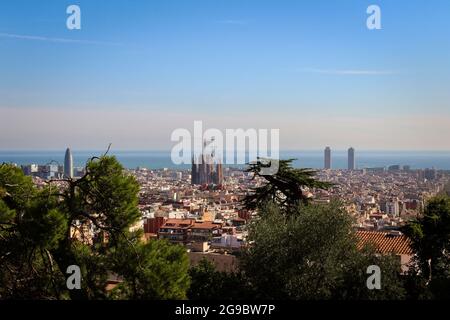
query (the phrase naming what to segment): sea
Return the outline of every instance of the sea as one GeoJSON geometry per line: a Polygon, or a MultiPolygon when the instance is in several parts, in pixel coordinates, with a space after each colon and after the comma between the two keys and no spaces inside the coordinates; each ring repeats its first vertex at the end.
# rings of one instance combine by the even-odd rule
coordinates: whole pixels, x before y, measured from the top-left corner
{"type": "MultiPolygon", "coordinates": [[[[412,169],[417,169],[434,168],[442,170],[450,170],[450,151],[372,151],[356,150],[355,155],[357,168],[384,167],[392,165],[408,165],[412,169]]],[[[112,150],[107,154],[114,155],[121,162],[123,166],[129,169],[134,169],[138,167],[144,167],[150,169],[160,169],[165,168],[182,170],[191,168],[189,164],[175,165],[171,159],[170,151],[128,151],[112,150]]],[[[27,151],[16,151],[0,150],[0,163],[14,163],[19,165],[38,164],[43,165],[55,161],[62,165],[64,161],[65,150],[37,151],[33,150],[27,151]]],[[[280,151],[280,159],[296,159],[293,163],[293,167],[319,169],[324,167],[324,154],[323,150],[299,150],[297,151],[280,151]]],[[[72,150],[75,167],[83,167],[89,158],[102,155],[106,151],[95,150],[72,150]]],[[[347,150],[332,150],[332,167],[335,169],[345,169],[347,166],[347,150]]],[[[236,165],[239,167],[246,167],[243,165],[236,165]]]]}

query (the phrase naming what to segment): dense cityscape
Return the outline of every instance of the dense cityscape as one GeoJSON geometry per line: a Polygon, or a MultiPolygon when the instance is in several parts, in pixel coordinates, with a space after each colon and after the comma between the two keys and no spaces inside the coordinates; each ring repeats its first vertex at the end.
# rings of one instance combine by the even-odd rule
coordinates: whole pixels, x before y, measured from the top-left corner
{"type": "Polygon", "coordinates": [[[450,46],[450,1],[344,1],[134,0],[85,0],[69,1],[3,0],[0,5],[0,299],[1,314],[29,312],[35,317],[129,318],[136,311],[151,319],[234,318],[290,319],[329,311],[333,317],[352,316],[361,320],[371,315],[404,318],[419,311],[445,313],[450,296],[450,46]],[[88,307],[98,305],[98,316],[88,307]]]}
{"type": "MultiPolygon", "coordinates": [[[[126,170],[136,178],[140,186],[139,198],[140,222],[132,229],[142,229],[146,241],[155,238],[162,238],[186,246],[192,265],[196,264],[204,257],[211,260],[220,271],[230,271],[237,267],[234,254],[246,244],[246,224],[258,213],[243,208],[242,201],[245,196],[263,183],[261,179],[244,170],[231,167],[225,167],[210,154],[199,161],[193,160],[191,170],[177,170],[165,168],[154,170],[140,168],[126,170]]],[[[316,171],[316,179],[332,183],[332,187],[327,190],[305,189],[301,191],[315,203],[329,203],[335,200],[340,201],[349,215],[354,217],[354,226],[363,242],[367,235],[366,231],[372,231],[371,236],[375,238],[376,232],[385,236],[386,240],[379,240],[380,246],[388,239],[406,242],[406,238],[397,230],[409,220],[418,217],[422,211],[426,201],[444,191],[449,181],[449,172],[433,168],[421,169],[412,169],[407,165],[392,165],[387,167],[357,168],[355,148],[348,148],[348,170],[332,169],[332,153],[330,147],[324,149],[324,169],[316,171]]],[[[20,166],[24,173],[32,176],[35,184],[42,187],[52,180],[64,186],[64,178],[80,178],[84,173],[84,168],[73,168],[73,153],[67,148],[63,167],[54,162],[46,165],[29,164],[20,166]]],[[[83,232],[74,229],[72,233],[74,237],[81,237],[90,243],[95,242],[96,235],[94,226],[79,226],[83,232]]],[[[404,265],[409,262],[411,255],[407,252],[398,251],[399,256],[406,256],[404,265]]],[[[393,248],[388,246],[387,252],[393,248]]]]}

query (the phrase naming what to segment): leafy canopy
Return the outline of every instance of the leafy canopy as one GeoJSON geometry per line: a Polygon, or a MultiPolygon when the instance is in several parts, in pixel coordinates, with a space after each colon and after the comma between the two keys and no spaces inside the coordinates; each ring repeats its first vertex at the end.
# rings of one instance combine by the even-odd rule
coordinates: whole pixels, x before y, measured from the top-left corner
{"type": "Polygon", "coordinates": [[[258,177],[263,178],[264,181],[262,186],[256,188],[244,198],[243,203],[246,208],[252,210],[263,207],[269,203],[276,203],[280,208],[288,214],[292,208],[295,208],[301,204],[308,204],[310,200],[304,192],[307,189],[326,189],[330,187],[330,183],[319,181],[314,177],[316,173],[314,170],[301,168],[293,168],[292,163],[294,159],[286,160],[269,160],[277,162],[278,169],[275,173],[264,170],[267,166],[267,161],[258,160],[254,163],[250,163],[249,168],[245,171],[252,173],[254,178],[258,177]]]}
{"type": "Polygon", "coordinates": [[[299,205],[293,215],[285,215],[280,208],[273,204],[263,208],[263,214],[250,225],[248,239],[250,244],[240,260],[240,267],[253,286],[258,298],[268,299],[400,299],[405,295],[400,278],[400,265],[398,260],[389,256],[377,256],[372,249],[358,250],[356,237],[352,227],[352,220],[338,202],[325,205],[299,205]],[[368,290],[366,284],[367,277],[366,270],[369,265],[378,265],[383,271],[382,290],[368,290]]]}
{"type": "Polygon", "coordinates": [[[432,199],[427,203],[422,216],[415,220],[409,222],[404,231],[411,239],[413,248],[416,254],[413,267],[416,267],[416,277],[422,278],[433,295],[437,298],[441,298],[450,299],[450,197],[446,196],[440,196],[432,199]]]}
{"type": "Polygon", "coordinates": [[[31,178],[25,176],[20,169],[5,164],[0,166],[0,265],[0,299],[108,299],[112,298],[175,299],[185,298],[189,283],[187,254],[183,248],[157,240],[150,243],[142,243],[142,231],[131,231],[133,226],[139,222],[138,198],[139,186],[134,177],[126,173],[118,161],[114,157],[106,156],[92,158],[86,166],[86,174],[80,179],[67,179],[58,181],[59,185],[51,181],[46,187],[39,189],[33,185],[31,178]],[[66,286],[67,267],[71,265],[79,265],[82,275],[82,283],[81,290],[68,290],[66,286]],[[115,291],[106,291],[107,280],[112,274],[123,281],[115,291]],[[90,237],[92,231],[95,237],[90,237]]]}

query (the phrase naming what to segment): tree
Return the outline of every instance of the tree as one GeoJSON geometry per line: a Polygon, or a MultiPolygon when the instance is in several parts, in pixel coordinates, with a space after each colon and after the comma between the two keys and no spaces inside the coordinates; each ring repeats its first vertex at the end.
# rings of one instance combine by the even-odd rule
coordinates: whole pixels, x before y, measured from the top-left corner
{"type": "Polygon", "coordinates": [[[64,284],[64,276],[59,270],[55,270],[53,260],[50,251],[55,249],[65,233],[64,218],[61,212],[54,207],[55,199],[49,195],[48,190],[39,191],[34,187],[31,178],[24,176],[21,170],[13,166],[2,164],[0,168],[0,266],[0,299],[10,298],[21,299],[51,299],[59,296],[64,284]]]}
{"type": "Polygon", "coordinates": [[[186,293],[190,284],[190,280],[188,272],[189,266],[189,260],[184,247],[180,245],[173,245],[164,240],[155,240],[147,243],[143,243],[137,238],[132,239],[134,250],[120,250],[128,245],[124,243],[111,253],[109,257],[113,262],[113,266],[112,271],[123,276],[124,280],[120,285],[116,287],[112,293],[113,297],[124,299],[156,299],[160,300],[173,299],[186,299],[186,293]]]}
{"type": "Polygon", "coordinates": [[[291,164],[294,159],[286,160],[269,160],[272,162],[277,161],[278,170],[274,173],[263,170],[268,166],[267,161],[259,160],[254,163],[250,163],[249,168],[245,171],[252,173],[254,178],[259,177],[264,179],[265,183],[261,186],[255,189],[244,198],[244,206],[248,209],[252,210],[263,207],[268,203],[276,203],[284,212],[289,213],[291,208],[296,208],[301,204],[308,205],[309,199],[304,193],[305,188],[314,189],[326,189],[330,187],[330,183],[318,181],[314,178],[316,171],[309,169],[301,169],[293,168],[291,164]]]}
{"type": "Polygon", "coordinates": [[[400,278],[400,263],[391,257],[376,256],[373,251],[366,249],[360,252],[356,246],[357,242],[352,227],[352,220],[338,202],[325,205],[303,205],[290,209],[297,212],[287,216],[278,206],[273,204],[265,207],[259,219],[252,222],[249,228],[249,246],[240,260],[241,269],[254,288],[258,298],[265,299],[400,299],[405,295],[400,278]],[[368,290],[366,284],[367,276],[366,271],[368,266],[374,264],[381,266],[383,273],[382,290],[368,290]]]}
{"type": "Polygon", "coordinates": [[[416,276],[423,278],[431,292],[434,297],[450,299],[450,197],[446,196],[440,196],[432,199],[428,202],[421,217],[410,222],[403,230],[411,239],[413,248],[416,254],[413,267],[416,267],[416,276]]]}
{"type": "Polygon", "coordinates": [[[189,271],[190,276],[191,280],[191,285],[189,289],[188,294],[189,299],[194,300],[211,300],[216,299],[220,296],[220,292],[221,282],[220,275],[215,269],[214,265],[210,262],[204,258],[197,264],[199,265],[192,267],[189,271]]]}
{"type": "Polygon", "coordinates": [[[0,268],[0,298],[78,299],[139,298],[152,299],[178,299],[184,297],[189,284],[187,254],[183,249],[158,240],[147,244],[141,242],[142,233],[129,231],[131,227],[137,222],[140,216],[137,206],[139,186],[133,176],[127,174],[115,157],[105,156],[92,158],[86,165],[86,174],[80,179],[67,179],[49,182],[48,186],[40,190],[35,187],[29,177],[25,177],[21,170],[10,165],[1,165],[0,170],[0,262],[5,268],[0,268]],[[80,290],[68,290],[66,286],[67,267],[71,265],[79,265],[82,276],[82,286],[80,290]],[[124,280],[120,288],[112,293],[106,292],[107,276],[111,271],[124,280]],[[85,231],[93,231],[95,236],[92,243],[86,240],[85,231]],[[78,233],[78,240],[73,233],[75,229],[78,233]]]}
{"type": "Polygon", "coordinates": [[[217,271],[212,263],[204,258],[196,266],[192,267],[189,272],[191,279],[191,285],[188,292],[188,298],[192,300],[235,300],[250,299],[254,298],[254,293],[247,280],[242,272],[223,272],[217,271]]]}

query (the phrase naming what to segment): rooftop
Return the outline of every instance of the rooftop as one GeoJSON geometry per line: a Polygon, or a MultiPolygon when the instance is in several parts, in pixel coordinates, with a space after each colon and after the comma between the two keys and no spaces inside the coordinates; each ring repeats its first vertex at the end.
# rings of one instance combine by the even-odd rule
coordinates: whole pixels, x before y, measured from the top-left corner
{"type": "Polygon", "coordinates": [[[401,234],[394,234],[389,232],[367,231],[357,231],[357,236],[359,241],[358,248],[362,248],[363,246],[371,244],[375,246],[377,252],[382,254],[386,254],[390,253],[399,254],[412,255],[413,251],[411,247],[411,241],[405,235],[401,234]]]}

